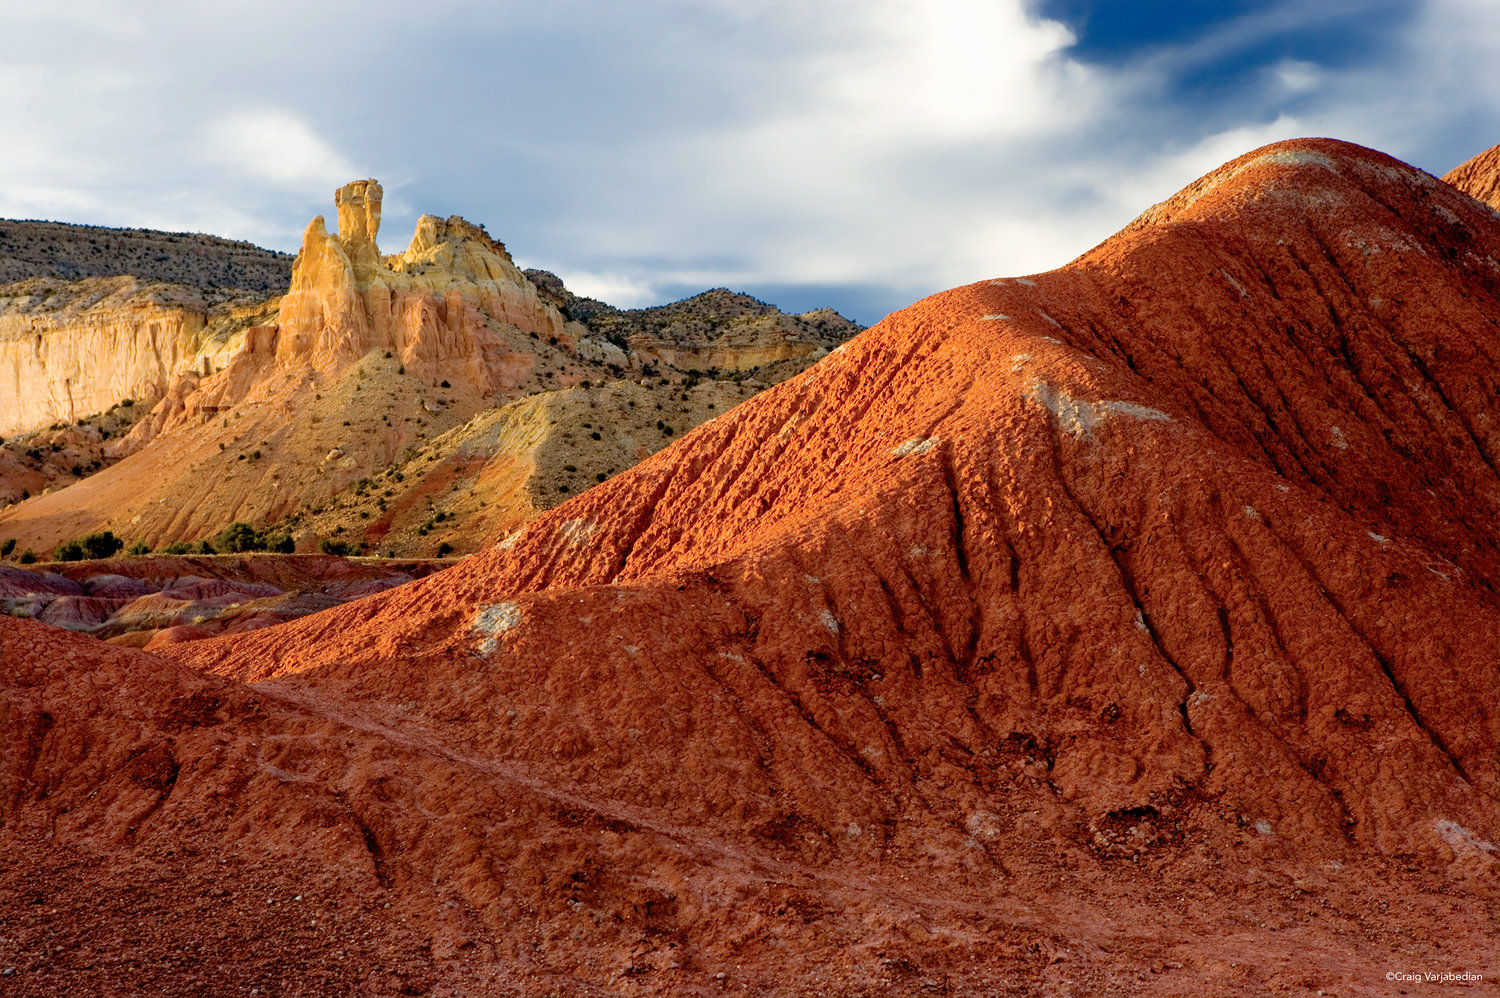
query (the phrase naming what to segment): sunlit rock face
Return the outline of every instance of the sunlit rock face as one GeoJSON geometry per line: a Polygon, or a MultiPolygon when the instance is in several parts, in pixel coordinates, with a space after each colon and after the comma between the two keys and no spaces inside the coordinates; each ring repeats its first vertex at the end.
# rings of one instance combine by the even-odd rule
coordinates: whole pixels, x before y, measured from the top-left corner
{"type": "Polygon", "coordinates": [[[321,216],[309,223],[289,290],[281,305],[275,357],[278,365],[311,365],[331,372],[375,349],[393,350],[414,373],[441,373],[446,380],[458,375],[483,392],[500,390],[531,369],[529,351],[518,351],[510,341],[518,333],[561,339],[567,335],[562,315],[539,298],[537,291],[513,263],[505,247],[476,226],[456,216],[445,219],[423,215],[406,252],[382,258],[377,247],[383,190],[376,181],[351,182],[337,191],[338,233],[330,235],[321,216]]]}
{"type": "Polygon", "coordinates": [[[162,397],[177,377],[189,371],[209,373],[225,366],[242,342],[243,318],[265,308],[254,296],[217,296],[184,286],[149,284],[128,276],[62,281],[33,277],[0,290],[0,436],[34,429],[100,412],[125,398],[154,400],[162,397]]]}

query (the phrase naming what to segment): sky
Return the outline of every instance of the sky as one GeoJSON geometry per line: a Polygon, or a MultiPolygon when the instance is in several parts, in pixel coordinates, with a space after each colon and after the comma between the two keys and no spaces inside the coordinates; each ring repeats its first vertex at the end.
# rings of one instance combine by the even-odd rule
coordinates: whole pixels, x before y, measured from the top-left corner
{"type": "Polygon", "coordinates": [[[8,96],[6,135],[0,142],[0,217],[208,232],[294,253],[312,216],[333,214],[332,191],[347,180],[376,177],[386,190],[381,250],[403,250],[419,214],[463,215],[506,243],[519,265],[556,271],[572,290],[627,307],[664,303],[719,285],[745,291],[794,312],[829,305],[866,324],[928,294],[972,281],[1053,270],[1102,241],[1142,211],[1229,159],[1276,139],[1323,134],[1371,146],[1439,175],[1500,139],[1500,2],[1480,0],[598,0],[319,3],[315,0],[74,0],[61,4],[0,0],[0,92],[8,96]]]}

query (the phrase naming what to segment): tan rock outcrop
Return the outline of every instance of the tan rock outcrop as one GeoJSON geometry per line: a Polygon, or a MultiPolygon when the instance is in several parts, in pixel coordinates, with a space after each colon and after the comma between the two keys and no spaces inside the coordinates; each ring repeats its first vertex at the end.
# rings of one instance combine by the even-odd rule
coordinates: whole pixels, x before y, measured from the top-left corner
{"type": "Polygon", "coordinates": [[[531,370],[529,353],[513,349],[507,338],[532,333],[552,339],[568,337],[561,314],[541,300],[527,278],[515,267],[503,245],[461,218],[422,217],[405,252],[382,259],[377,247],[382,191],[377,181],[353,182],[336,192],[339,232],[330,235],[321,216],[310,222],[278,320],[277,361],[281,366],[310,364],[326,372],[339,370],[372,349],[392,350],[415,372],[461,378],[486,394],[503,389],[531,370]]]}

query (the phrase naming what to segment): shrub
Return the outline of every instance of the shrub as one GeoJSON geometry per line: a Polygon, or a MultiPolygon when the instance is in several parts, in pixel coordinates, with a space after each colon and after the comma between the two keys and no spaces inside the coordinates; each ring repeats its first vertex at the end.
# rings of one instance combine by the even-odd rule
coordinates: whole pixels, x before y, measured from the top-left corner
{"type": "Polygon", "coordinates": [[[326,538],[320,541],[319,548],[325,554],[340,557],[347,557],[351,552],[351,546],[346,542],[326,538]]]}
{"type": "Polygon", "coordinates": [[[197,553],[205,555],[215,555],[217,551],[209,540],[206,539],[199,542],[197,546],[197,553]]]}
{"type": "Polygon", "coordinates": [[[143,539],[139,539],[126,550],[126,554],[130,556],[143,556],[151,553],[151,547],[143,539]]]}
{"type": "Polygon", "coordinates": [[[75,539],[61,542],[53,551],[52,558],[53,562],[68,562],[85,560],[87,554],[79,540],[75,539]]]}
{"type": "Polygon", "coordinates": [[[218,549],[231,553],[239,553],[264,550],[266,546],[266,540],[263,534],[255,529],[251,524],[241,521],[236,521],[227,526],[215,539],[215,545],[218,549]]]}
{"type": "Polygon", "coordinates": [[[89,559],[105,559],[113,556],[124,547],[124,542],[118,538],[109,530],[62,542],[53,553],[53,561],[75,561],[89,559]]]}
{"type": "Polygon", "coordinates": [[[266,549],[275,553],[290,554],[295,552],[295,542],[289,533],[283,533],[267,538],[266,549]]]}
{"type": "Polygon", "coordinates": [[[34,551],[29,548],[22,553],[19,560],[21,564],[26,565],[35,563],[38,559],[34,551]]]}
{"type": "Polygon", "coordinates": [[[0,543],[0,557],[9,557],[16,547],[17,542],[15,538],[11,537],[0,543]]]}
{"type": "Polygon", "coordinates": [[[437,557],[445,557],[453,552],[453,547],[450,542],[444,541],[439,546],[437,552],[437,557]]]}
{"type": "Polygon", "coordinates": [[[164,554],[173,555],[185,555],[191,553],[192,547],[189,543],[182,541],[177,541],[170,543],[162,549],[164,554]]]}

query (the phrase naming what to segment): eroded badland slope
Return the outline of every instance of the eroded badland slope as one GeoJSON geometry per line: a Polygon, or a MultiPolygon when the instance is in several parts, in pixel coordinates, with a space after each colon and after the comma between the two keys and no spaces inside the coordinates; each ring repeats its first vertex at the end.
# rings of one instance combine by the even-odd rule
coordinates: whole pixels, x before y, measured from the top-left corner
{"type": "Polygon", "coordinates": [[[1500,832],[1497,373],[1500,369],[1500,220],[1465,195],[1382,154],[1327,139],[1261,148],[1215,171],[1061,271],[956,288],[895,314],[801,375],[762,393],[448,571],[284,626],[168,648],[179,663],[0,618],[5,707],[0,956],[31,995],[95,989],[122,980],[166,994],[252,986],[279,993],[592,994],[1394,994],[1387,972],[1416,968],[1485,974],[1475,992],[1493,992],[1500,832]]]}

